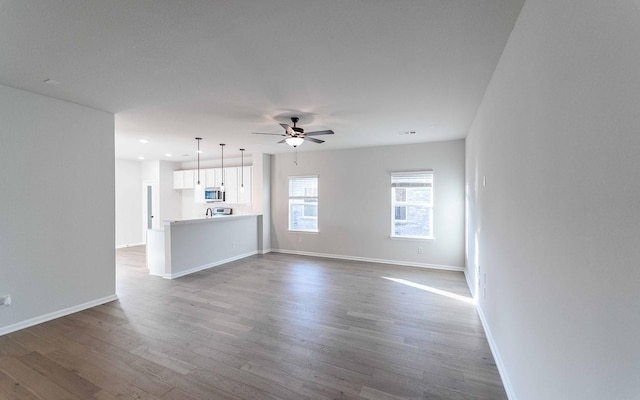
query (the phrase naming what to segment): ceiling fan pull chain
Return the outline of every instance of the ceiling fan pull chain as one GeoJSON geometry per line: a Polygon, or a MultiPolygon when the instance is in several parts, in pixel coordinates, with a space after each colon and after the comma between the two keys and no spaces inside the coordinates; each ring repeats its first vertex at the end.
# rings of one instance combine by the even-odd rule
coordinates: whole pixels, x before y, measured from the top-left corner
{"type": "Polygon", "coordinates": [[[297,165],[298,165],[297,156],[297,147],[294,147],[294,164],[297,165]]]}

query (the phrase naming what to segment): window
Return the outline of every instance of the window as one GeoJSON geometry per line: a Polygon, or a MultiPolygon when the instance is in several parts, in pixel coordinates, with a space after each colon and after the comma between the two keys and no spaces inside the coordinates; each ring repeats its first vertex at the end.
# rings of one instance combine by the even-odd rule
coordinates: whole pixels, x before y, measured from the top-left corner
{"type": "Polygon", "coordinates": [[[395,206],[395,221],[401,221],[406,222],[407,218],[406,217],[406,206],[395,206]]]}
{"type": "Polygon", "coordinates": [[[299,176],[295,177],[289,177],[289,230],[292,231],[318,232],[318,176],[299,176]]]}
{"type": "Polygon", "coordinates": [[[433,172],[402,172],[402,173],[391,173],[391,212],[392,218],[391,237],[427,239],[433,238],[433,172]]]}

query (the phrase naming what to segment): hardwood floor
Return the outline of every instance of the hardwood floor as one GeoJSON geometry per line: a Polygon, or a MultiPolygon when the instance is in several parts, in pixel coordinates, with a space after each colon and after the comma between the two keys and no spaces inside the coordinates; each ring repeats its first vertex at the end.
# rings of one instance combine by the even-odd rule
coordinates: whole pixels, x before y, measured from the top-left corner
{"type": "Polygon", "coordinates": [[[465,301],[470,296],[462,273],[276,254],[254,256],[172,281],[147,275],[144,260],[144,246],[117,250],[117,281],[120,300],[0,337],[0,399],[164,399],[168,400],[217,399],[373,399],[507,399],[474,306],[465,301]]]}

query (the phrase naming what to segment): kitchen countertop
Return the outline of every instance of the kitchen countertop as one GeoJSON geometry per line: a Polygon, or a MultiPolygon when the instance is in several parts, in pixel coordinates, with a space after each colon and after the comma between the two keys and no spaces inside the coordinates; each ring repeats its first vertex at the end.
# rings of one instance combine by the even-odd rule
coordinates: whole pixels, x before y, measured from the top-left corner
{"type": "Polygon", "coordinates": [[[167,220],[163,221],[163,225],[176,225],[180,224],[203,223],[217,221],[226,220],[230,220],[244,218],[261,216],[263,214],[239,214],[235,215],[215,215],[211,217],[201,217],[192,219],[176,220],[167,220]]]}

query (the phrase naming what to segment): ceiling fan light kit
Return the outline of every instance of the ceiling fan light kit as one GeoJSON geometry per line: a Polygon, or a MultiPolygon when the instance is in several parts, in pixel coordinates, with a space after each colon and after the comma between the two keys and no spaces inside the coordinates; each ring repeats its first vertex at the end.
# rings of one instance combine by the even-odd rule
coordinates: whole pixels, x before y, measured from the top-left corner
{"type": "Polygon", "coordinates": [[[290,137],[285,139],[285,142],[289,145],[293,147],[296,147],[300,145],[304,142],[304,139],[300,137],[290,137]]]}

